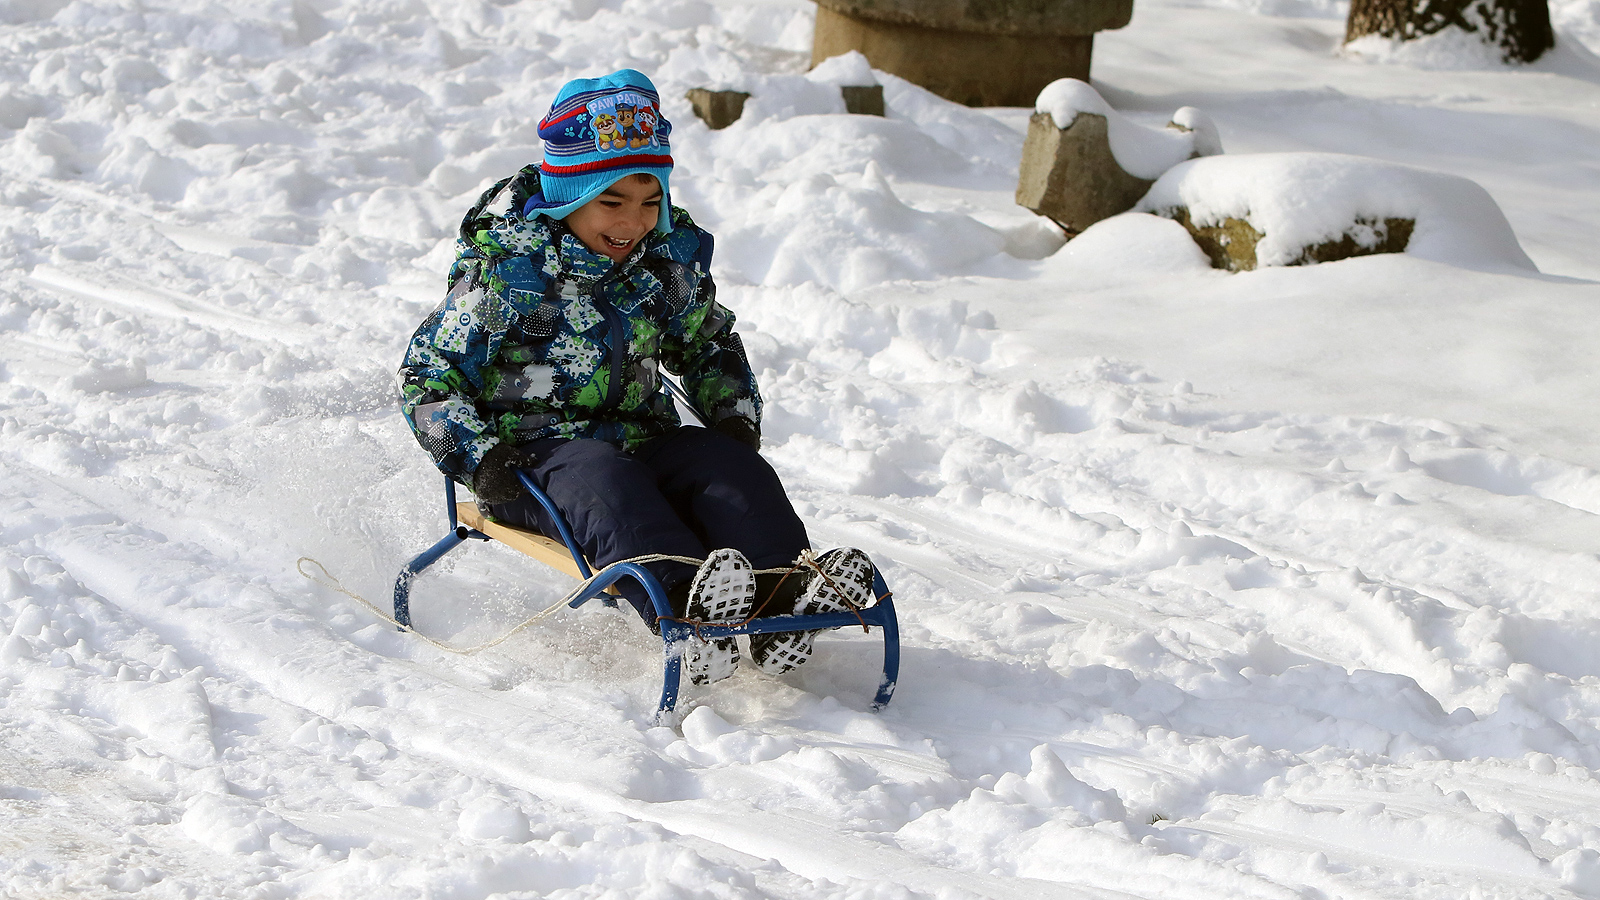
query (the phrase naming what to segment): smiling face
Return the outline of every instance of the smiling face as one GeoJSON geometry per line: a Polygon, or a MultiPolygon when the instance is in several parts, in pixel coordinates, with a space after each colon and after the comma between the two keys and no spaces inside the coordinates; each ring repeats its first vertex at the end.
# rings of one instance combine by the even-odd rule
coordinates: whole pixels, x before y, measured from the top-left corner
{"type": "Polygon", "coordinates": [[[651,230],[659,220],[663,194],[658,180],[650,175],[636,173],[622,178],[593,199],[568,215],[564,220],[572,231],[591,251],[616,261],[622,261],[651,230]]]}

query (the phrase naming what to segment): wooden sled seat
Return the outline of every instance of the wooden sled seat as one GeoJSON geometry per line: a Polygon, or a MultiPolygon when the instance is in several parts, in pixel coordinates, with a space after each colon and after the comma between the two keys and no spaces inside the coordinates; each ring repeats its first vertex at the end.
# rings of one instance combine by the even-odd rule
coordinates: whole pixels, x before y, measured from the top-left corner
{"type": "MultiPolygon", "coordinates": [[[[568,548],[559,541],[533,530],[520,528],[497,522],[485,516],[475,503],[457,502],[455,506],[458,522],[487,536],[492,539],[581,581],[587,577],[580,569],[568,548]]],[[[613,586],[606,588],[606,593],[619,596],[617,589],[613,586]]]]}

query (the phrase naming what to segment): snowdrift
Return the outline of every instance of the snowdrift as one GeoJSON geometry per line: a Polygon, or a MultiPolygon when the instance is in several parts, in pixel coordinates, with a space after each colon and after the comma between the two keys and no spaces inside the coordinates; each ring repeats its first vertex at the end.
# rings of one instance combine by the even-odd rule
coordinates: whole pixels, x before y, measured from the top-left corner
{"type": "Polygon", "coordinates": [[[1405,253],[1461,267],[1490,270],[1537,270],[1519,244],[1504,214],[1483,187],[1460,177],[1372,159],[1324,153],[1279,153],[1217,156],[1186,161],[1166,171],[1136,207],[1136,211],[1169,214],[1181,208],[1196,226],[1217,226],[1229,218],[1248,222],[1261,236],[1254,250],[1259,266],[1279,266],[1302,262],[1306,249],[1350,235],[1358,246],[1372,247],[1380,238],[1370,223],[1399,218],[1415,223],[1405,253]]]}

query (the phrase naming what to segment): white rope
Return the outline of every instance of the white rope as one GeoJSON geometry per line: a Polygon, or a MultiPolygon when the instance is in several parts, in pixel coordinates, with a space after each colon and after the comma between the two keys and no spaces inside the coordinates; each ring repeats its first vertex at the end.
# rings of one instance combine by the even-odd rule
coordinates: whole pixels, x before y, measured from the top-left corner
{"type": "MultiPolygon", "coordinates": [[[[342,594],[356,601],[382,620],[404,631],[411,633],[431,645],[448,652],[463,655],[473,655],[503,643],[540,620],[552,614],[581,595],[604,570],[596,571],[561,599],[529,617],[502,635],[487,642],[467,648],[459,648],[426,635],[409,626],[404,625],[367,599],[348,589],[319,561],[310,557],[300,557],[296,564],[297,571],[308,580],[342,594]],[[328,580],[322,580],[305,570],[306,563],[314,564],[328,580]]],[[[653,562],[672,561],[699,567],[705,560],[662,554],[648,554],[611,564],[629,563],[642,564],[653,562]]],[[[752,570],[754,574],[775,574],[786,573],[803,566],[820,570],[810,548],[802,550],[794,566],[752,570]]]]}

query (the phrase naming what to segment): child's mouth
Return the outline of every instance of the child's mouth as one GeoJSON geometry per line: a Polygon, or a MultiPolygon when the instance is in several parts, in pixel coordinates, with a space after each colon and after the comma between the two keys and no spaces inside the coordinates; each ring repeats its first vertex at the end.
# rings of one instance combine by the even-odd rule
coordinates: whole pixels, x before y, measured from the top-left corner
{"type": "Polygon", "coordinates": [[[608,247],[615,249],[624,249],[631,245],[632,240],[621,240],[613,238],[609,236],[602,235],[603,240],[605,241],[608,247]]]}

